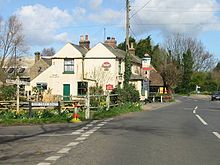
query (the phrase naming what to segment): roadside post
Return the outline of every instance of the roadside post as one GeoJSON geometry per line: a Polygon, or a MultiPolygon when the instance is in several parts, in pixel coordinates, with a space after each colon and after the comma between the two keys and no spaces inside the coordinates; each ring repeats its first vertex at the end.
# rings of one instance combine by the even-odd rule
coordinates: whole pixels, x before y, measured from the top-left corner
{"type": "Polygon", "coordinates": [[[85,119],[89,119],[90,117],[90,96],[89,89],[87,93],[86,106],[85,115],[85,119]]]}
{"type": "Polygon", "coordinates": [[[19,90],[20,86],[19,88],[20,82],[19,76],[17,76],[16,81],[17,88],[16,95],[17,99],[16,100],[16,113],[19,114],[19,104],[20,100],[19,99],[20,95],[19,92],[20,94],[19,90]]]}

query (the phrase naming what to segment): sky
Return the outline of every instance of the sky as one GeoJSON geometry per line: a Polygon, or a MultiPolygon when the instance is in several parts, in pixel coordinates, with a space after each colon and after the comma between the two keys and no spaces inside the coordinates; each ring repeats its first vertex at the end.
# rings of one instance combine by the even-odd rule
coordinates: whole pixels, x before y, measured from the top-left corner
{"type": "MultiPolygon", "coordinates": [[[[125,37],[125,13],[126,9],[125,4],[125,0],[0,0],[0,15],[5,21],[12,15],[17,15],[21,21],[23,25],[25,40],[30,49],[29,54],[33,55],[35,51],[40,51],[44,48],[49,48],[53,47],[57,51],[61,48],[68,42],[78,44],[81,35],[88,35],[92,46],[93,46],[100,42],[103,42],[106,37],[115,37],[118,43],[123,42],[125,37]]],[[[213,54],[216,59],[220,60],[220,0],[167,0],[163,1],[159,0],[130,0],[130,24],[130,35],[136,39],[137,41],[151,35],[154,44],[163,44],[165,36],[174,33],[182,33],[185,35],[201,40],[207,51],[213,54]]]]}

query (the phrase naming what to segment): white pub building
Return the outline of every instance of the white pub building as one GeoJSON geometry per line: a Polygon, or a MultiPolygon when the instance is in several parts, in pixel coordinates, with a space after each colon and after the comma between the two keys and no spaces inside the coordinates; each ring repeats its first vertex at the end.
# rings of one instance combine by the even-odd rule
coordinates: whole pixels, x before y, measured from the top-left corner
{"type": "MultiPolygon", "coordinates": [[[[98,85],[102,86],[104,91],[113,89],[118,85],[122,87],[125,68],[125,62],[124,64],[125,56],[126,52],[122,50],[116,48],[116,42],[115,38],[109,38],[103,43],[99,43],[90,49],[90,42],[88,39],[88,35],[80,37],[79,45],[68,43],[62,48],[53,56],[51,58],[52,62],[50,66],[45,70],[37,76],[30,82],[30,86],[26,88],[28,91],[32,91],[32,87],[40,87],[44,89],[48,89],[50,88],[53,95],[68,96],[80,96],[85,95],[89,87],[92,86],[98,85]]],[[[143,100],[148,97],[149,84],[150,60],[149,56],[144,58],[143,61],[139,58],[133,55],[134,49],[131,45],[130,52],[131,50],[132,74],[130,79],[130,83],[134,84],[140,95],[140,99],[143,100]]]]}

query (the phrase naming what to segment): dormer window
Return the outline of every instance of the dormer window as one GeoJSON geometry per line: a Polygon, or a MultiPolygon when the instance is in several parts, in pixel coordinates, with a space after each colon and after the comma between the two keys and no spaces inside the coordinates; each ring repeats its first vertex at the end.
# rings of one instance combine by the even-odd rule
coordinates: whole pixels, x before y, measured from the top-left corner
{"type": "Polygon", "coordinates": [[[74,59],[64,59],[64,74],[73,74],[74,72],[74,59]]]}

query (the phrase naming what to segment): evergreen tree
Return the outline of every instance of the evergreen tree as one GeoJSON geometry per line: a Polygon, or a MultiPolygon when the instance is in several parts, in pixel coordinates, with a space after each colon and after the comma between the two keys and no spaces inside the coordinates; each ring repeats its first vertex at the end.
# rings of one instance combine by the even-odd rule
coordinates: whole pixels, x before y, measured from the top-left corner
{"type": "Polygon", "coordinates": [[[137,56],[141,58],[143,58],[146,53],[150,55],[154,54],[153,53],[153,47],[151,39],[151,36],[146,37],[148,38],[142,39],[140,40],[137,45],[136,50],[136,54],[135,52],[136,56],[137,56]]]}
{"type": "MultiPolygon", "coordinates": [[[[125,51],[126,49],[126,41],[123,42],[119,44],[118,44],[117,48],[125,51]]],[[[134,43],[134,48],[136,48],[136,44],[137,46],[136,41],[134,38],[130,37],[129,38],[129,44],[134,43]]]]}
{"type": "Polygon", "coordinates": [[[124,81],[124,87],[126,88],[128,86],[131,75],[131,58],[129,53],[126,53],[125,62],[125,66],[124,81]]]}
{"type": "Polygon", "coordinates": [[[187,93],[189,93],[190,87],[191,78],[193,73],[193,60],[192,55],[190,49],[188,49],[186,53],[183,53],[183,57],[182,61],[183,67],[183,74],[181,86],[182,90],[182,92],[187,93]]]}

